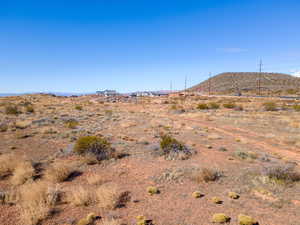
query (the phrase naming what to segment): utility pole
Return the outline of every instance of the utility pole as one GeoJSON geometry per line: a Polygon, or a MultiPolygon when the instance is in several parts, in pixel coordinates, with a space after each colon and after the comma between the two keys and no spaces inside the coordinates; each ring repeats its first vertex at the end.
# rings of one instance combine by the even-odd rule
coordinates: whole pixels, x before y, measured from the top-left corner
{"type": "Polygon", "coordinates": [[[170,81],[170,93],[174,92],[173,91],[173,88],[172,81],[170,81]]]}
{"type": "Polygon", "coordinates": [[[187,93],[187,76],[185,76],[185,96],[187,93]]]}
{"type": "Polygon", "coordinates": [[[259,73],[257,85],[258,87],[258,95],[261,95],[261,81],[262,71],[263,63],[261,58],[259,65],[259,73]]]}
{"type": "Polygon", "coordinates": [[[209,74],[208,85],[209,87],[208,88],[208,92],[210,96],[211,94],[211,72],[209,74]]]}

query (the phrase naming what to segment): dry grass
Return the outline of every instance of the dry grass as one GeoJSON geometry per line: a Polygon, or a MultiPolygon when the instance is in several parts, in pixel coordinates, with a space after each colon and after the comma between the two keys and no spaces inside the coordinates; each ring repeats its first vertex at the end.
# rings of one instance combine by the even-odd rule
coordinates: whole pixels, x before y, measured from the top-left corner
{"type": "Polygon", "coordinates": [[[97,174],[93,174],[91,175],[86,178],[88,183],[88,184],[93,185],[100,185],[105,183],[105,181],[101,175],[97,174]]]}
{"type": "Polygon", "coordinates": [[[46,180],[57,183],[57,182],[61,182],[65,181],[69,178],[71,174],[75,172],[72,165],[68,165],[65,163],[61,162],[59,163],[55,163],[50,166],[45,172],[44,176],[46,180]]]}
{"type": "Polygon", "coordinates": [[[51,215],[53,211],[55,204],[58,202],[60,194],[58,188],[49,187],[49,184],[42,182],[33,183],[22,186],[20,190],[20,202],[21,214],[22,224],[27,224],[34,225],[40,223],[44,219],[51,215]]]}
{"type": "Polygon", "coordinates": [[[200,170],[202,171],[194,172],[192,173],[191,178],[193,180],[198,183],[206,182],[210,182],[218,180],[222,175],[220,171],[216,169],[204,168],[200,170]]]}
{"type": "Polygon", "coordinates": [[[32,180],[34,175],[35,175],[35,170],[32,165],[32,163],[27,161],[24,161],[19,164],[18,164],[13,173],[13,175],[11,179],[11,183],[14,185],[21,185],[25,183],[26,181],[31,180],[32,180]]]}
{"type": "Polygon", "coordinates": [[[92,199],[91,192],[87,187],[80,186],[76,186],[71,189],[69,194],[68,195],[68,200],[72,205],[77,206],[87,206],[91,204],[92,203],[92,199]]]}
{"type": "Polygon", "coordinates": [[[120,223],[120,221],[112,219],[111,220],[105,219],[101,221],[100,225],[119,225],[120,223]]]}
{"type": "Polygon", "coordinates": [[[2,154],[4,155],[0,155],[0,178],[9,175],[11,175],[17,166],[20,162],[20,158],[17,156],[13,154],[2,154]]]}
{"type": "Polygon", "coordinates": [[[105,184],[96,189],[96,195],[99,207],[112,210],[117,208],[120,207],[124,206],[127,201],[129,201],[129,193],[127,192],[119,192],[117,186],[112,184],[105,184]]]}

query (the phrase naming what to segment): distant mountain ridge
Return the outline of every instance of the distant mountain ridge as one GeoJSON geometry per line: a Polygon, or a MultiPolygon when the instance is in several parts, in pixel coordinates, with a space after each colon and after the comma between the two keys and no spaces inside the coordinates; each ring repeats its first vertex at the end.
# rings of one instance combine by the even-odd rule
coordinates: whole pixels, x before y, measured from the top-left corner
{"type": "Polygon", "coordinates": [[[260,86],[261,93],[280,93],[289,92],[295,94],[300,91],[300,78],[291,75],[280,73],[270,73],[262,72],[264,73],[254,72],[225,72],[217,75],[201,83],[190,88],[189,90],[192,91],[209,92],[209,90],[214,93],[224,94],[252,92],[257,92],[260,86]]]}

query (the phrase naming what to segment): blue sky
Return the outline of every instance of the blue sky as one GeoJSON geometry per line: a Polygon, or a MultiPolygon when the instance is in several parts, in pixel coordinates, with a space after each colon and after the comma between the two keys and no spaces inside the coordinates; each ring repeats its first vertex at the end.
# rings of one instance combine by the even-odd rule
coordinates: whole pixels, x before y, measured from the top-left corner
{"type": "Polygon", "coordinates": [[[300,75],[300,2],[296,0],[174,0],[74,0],[28,1],[0,0],[0,93],[42,91],[77,92],[91,92],[107,88],[125,92],[139,90],[154,90],[169,89],[171,79],[175,90],[183,88],[185,76],[188,76],[188,86],[194,85],[207,78],[209,73],[215,74],[228,71],[258,71],[259,58],[263,59],[265,71],[292,73],[300,75]]]}

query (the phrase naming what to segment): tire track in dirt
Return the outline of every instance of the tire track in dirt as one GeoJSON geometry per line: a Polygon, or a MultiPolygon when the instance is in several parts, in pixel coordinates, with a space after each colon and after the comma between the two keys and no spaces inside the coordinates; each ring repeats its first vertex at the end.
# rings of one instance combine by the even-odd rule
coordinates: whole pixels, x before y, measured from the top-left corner
{"type": "Polygon", "coordinates": [[[275,153],[280,155],[287,159],[299,162],[300,164],[300,153],[297,153],[298,149],[295,148],[291,149],[286,146],[276,147],[272,146],[275,144],[277,145],[279,144],[275,143],[270,142],[272,141],[262,140],[263,137],[256,134],[256,133],[243,129],[230,126],[226,125],[227,126],[222,126],[200,120],[183,117],[176,117],[168,115],[168,117],[173,119],[176,120],[180,120],[192,122],[209,128],[209,129],[213,129],[221,134],[223,134],[232,137],[236,139],[241,139],[245,140],[250,144],[256,147],[261,149],[266,152],[271,153],[275,153]]]}

